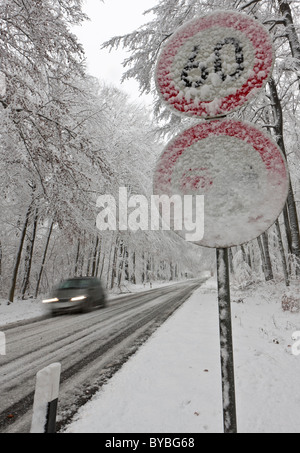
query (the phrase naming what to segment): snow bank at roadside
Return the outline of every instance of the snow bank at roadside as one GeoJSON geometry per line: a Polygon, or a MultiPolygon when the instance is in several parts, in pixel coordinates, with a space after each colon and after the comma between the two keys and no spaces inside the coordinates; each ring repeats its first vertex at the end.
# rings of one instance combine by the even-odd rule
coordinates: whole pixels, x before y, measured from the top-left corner
{"type": "Polygon", "coordinates": [[[42,316],[45,314],[44,308],[42,305],[40,300],[32,299],[26,300],[16,299],[13,303],[9,303],[8,300],[0,299],[0,327],[12,323],[16,322],[30,319],[42,316]]]}

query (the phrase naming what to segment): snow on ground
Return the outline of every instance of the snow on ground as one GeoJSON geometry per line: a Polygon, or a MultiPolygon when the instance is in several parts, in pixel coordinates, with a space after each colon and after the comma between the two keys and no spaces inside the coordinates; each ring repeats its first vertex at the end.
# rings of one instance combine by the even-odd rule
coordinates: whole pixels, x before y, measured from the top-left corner
{"type": "Polygon", "coordinates": [[[45,315],[44,308],[41,303],[41,300],[31,299],[25,300],[17,299],[17,297],[13,303],[9,303],[8,300],[0,299],[0,328],[8,324],[16,322],[30,319],[45,315]]]}
{"type": "MultiPolygon", "coordinates": [[[[71,424],[65,429],[66,433],[223,433],[219,346],[218,314],[216,282],[211,279],[201,288],[160,328],[98,393],[89,403],[83,406],[71,424]]],[[[232,290],[232,301],[238,423],[239,433],[300,433],[300,356],[292,355],[293,333],[300,330],[300,314],[281,311],[281,299],[286,287],[271,281],[242,291],[232,290]]]]}

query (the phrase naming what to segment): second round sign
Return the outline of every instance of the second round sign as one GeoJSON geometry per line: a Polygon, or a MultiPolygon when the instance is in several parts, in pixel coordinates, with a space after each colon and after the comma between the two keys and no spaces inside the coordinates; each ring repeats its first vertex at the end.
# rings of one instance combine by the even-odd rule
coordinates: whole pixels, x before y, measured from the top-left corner
{"type": "Polygon", "coordinates": [[[187,116],[193,116],[205,118],[211,118],[225,115],[240,107],[251,99],[266,83],[273,69],[274,61],[273,43],[268,32],[258,21],[243,14],[234,12],[218,11],[193,20],[180,27],[170,38],[161,52],[156,68],[156,84],[158,92],[163,100],[174,112],[187,116]]]}
{"type": "MultiPolygon", "coordinates": [[[[200,124],[185,131],[168,144],[158,162],[154,177],[154,195],[167,195],[170,199],[175,196],[185,202],[185,196],[204,196],[204,213],[197,212],[196,204],[190,205],[192,212],[182,211],[191,224],[197,216],[204,215],[204,237],[199,241],[194,241],[197,245],[214,248],[223,248],[240,245],[256,238],[272,226],[283,210],[288,195],[289,179],[286,161],[280,149],[272,139],[261,130],[251,124],[230,120],[215,120],[204,124],[200,124]]],[[[186,240],[186,231],[173,229],[186,240]]]]}

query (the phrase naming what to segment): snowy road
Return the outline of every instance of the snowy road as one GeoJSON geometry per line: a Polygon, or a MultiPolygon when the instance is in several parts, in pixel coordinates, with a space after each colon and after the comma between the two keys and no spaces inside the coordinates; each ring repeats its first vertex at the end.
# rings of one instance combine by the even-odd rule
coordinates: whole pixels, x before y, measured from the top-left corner
{"type": "Polygon", "coordinates": [[[70,417],[103,385],[154,331],[160,325],[200,286],[201,282],[190,281],[141,293],[124,296],[111,301],[106,309],[96,311],[83,315],[70,315],[52,319],[42,319],[35,322],[28,322],[13,326],[7,326],[5,331],[7,343],[7,355],[0,357],[0,386],[1,390],[0,403],[0,433],[29,433],[36,373],[51,363],[58,362],[62,363],[62,370],[59,409],[59,426],[63,426],[70,417]]]}

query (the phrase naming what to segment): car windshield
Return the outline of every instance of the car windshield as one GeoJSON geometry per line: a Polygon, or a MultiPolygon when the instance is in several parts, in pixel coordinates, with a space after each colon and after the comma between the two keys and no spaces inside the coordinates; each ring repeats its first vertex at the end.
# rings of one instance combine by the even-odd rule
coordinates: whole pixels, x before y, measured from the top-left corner
{"type": "Polygon", "coordinates": [[[72,280],[67,280],[60,283],[58,287],[58,289],[84,289],[89,287],[90,285],[90,284],[89,280],[83,279],[70,279],[72,280]]]}

